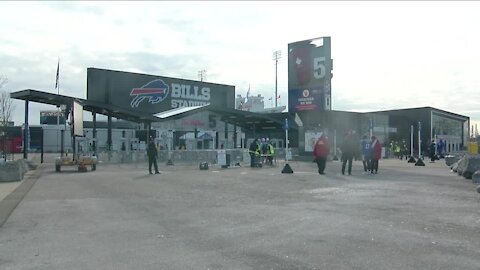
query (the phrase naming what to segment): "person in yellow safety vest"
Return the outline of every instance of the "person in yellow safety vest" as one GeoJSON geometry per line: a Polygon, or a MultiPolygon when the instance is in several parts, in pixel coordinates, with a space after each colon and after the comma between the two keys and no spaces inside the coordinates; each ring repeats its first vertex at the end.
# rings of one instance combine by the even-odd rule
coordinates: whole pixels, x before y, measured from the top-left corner
{"type": "Polygon", "coordinates": [[[396,143],[394,147],[395,147],[394,152],[395,156],[400,159],[401,159],[401,149],[399,143],[396,143]]]}
{"type": "Polygon", "coordinates": [[[273,158],[275,154],[275,149],[271,142],[269,140],[268,142],[268,137],[267,140],[267,151],[268,157],[267,157],[269,165],[273,165],[273,158]]]}

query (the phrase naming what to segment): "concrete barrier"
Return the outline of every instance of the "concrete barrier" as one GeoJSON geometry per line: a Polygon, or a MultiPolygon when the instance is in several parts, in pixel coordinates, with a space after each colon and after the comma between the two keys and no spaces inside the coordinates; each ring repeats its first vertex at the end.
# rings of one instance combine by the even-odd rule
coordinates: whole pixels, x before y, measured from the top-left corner
{"type": "Polygon", "coordinates": [[[480,170],[478,170],[474,172],[472,176],[472,182],[476,184],[480,184],[480,170]]]}
{"type": "Polygon", "coordinates": [[[21,159],[20,160],[10,161],[0,163],[0,182],[11,182],[18,181],[22,180],[26,172],[30,170],[36,169],[36,165],[32,162],[21,159]]]}
{"type": "Polygon", "coordinates": [[[458,156],[449,155],[445,156],[445,162],[447,166],[450,166],[459,160],[461,158],[458,156]]]}
{"type": "Polygon", "coordinates": [[[472,179],[473,174],[478,170],[480,170],[480,155],[465,155],[458,161],[457,174],[463,176],[468,179],[472,179]]]}
{"type": "Polygon", "coordinates": [[[452,172],[453,172],[457,173],[458,165],[458,161],[454,163],[453,163],[451,167],[452,172]]]}
{"type": "Polygon", "coordinates": [[[468,160],[466,156],[463,156],[457,163],[457,167],[456,171],[458,175],[463,175],[463,173],[467,166],[468,160]]]}

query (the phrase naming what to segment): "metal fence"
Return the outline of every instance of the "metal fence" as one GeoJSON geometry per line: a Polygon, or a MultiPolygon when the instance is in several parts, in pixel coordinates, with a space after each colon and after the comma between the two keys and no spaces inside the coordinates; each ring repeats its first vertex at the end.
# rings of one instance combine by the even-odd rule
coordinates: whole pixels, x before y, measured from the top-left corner
{"type": "MultiPolygon", "coordinates": [[[[166,164],[169,160],[174,164],[197,165],[203,162],[207,162],[210,164],[217,164],[217,150],[160,150],[158,153],[158,164],[162,163],[166,164]]],[[[103,150],[98,152],[97,156],[99,163],[109,163],[113,164],[118,163],[146,163],[148,159],[147,156],[146,151],[107,151],[103,150]]],[[[229,165],[234,165],[238,163],[242,165],[250,164],[250,157],[248,149],[225,149],[229,165]]],[[[43,157],[44,163],[54,163],[56,158],[61,154],[57,153],[47,153],[42,157],[41,153],[29,153],[29,159],[39,163],[40,163],[43,157]]],[[[275,152],[275,160],[285,160],[285,149],[277,149],[275,152]]],[[[293,160],[298,156],[298,149],[291,148],[293,160]]],[[[79,155],[90,155],[93,153],[84,152],[79,155]]],[[[23,158],[22,154],[17,154],[16,158],[23,158]]]]}
{"type": "MultiPolygon", "coordinates": [[[[217,150],[160,150],[158,153],[157,163],[166,163],[170,161],[173,163],[179,163],[187,165],[195,165],[203,162],[207,162],[211,164],[217,164],[217,150]]],[[[146,152],[142,151],[143,152],[132,151],[128,152],[124,151],[101,151],[97,156],[100,163],[136,163],[147,162],[147,157],[146,152]]],[[[248,154],[248,149],[226,149],[226,154],[228,157],[230,165],[234,165],[238,163],[250,162],[245,158],[250,156],[248,154]]]]}
{"type": "MultiPolygon", "coordinates": [[[[207,162],[210,164],[217,164],[217,150],[160,150],[158,153],[157,163],[166,163],[170,161],[174,164],[196,165],[202,162],[207,162]]],[[[97,156],[100,163],[138,163],[147,162],[148,159],[145,151],[100,151],[97,156]]],[[[225,149],[228,165],[243,164],[250,164],[250,157],[248,149],[225,149]]],[[[278,149],[275,153],[275,157],[277,160],[281,160],[285,158],[285,149],[278,149]]],[[[292,149],[292,154],[296,156],[297,152],[296,149],[292,149]]]]}

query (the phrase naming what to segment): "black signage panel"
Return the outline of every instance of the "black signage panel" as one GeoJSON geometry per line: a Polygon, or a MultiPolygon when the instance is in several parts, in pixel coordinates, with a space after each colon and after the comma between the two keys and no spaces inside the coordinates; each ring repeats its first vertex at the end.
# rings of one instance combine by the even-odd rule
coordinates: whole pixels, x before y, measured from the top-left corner
{"type": "Polygon", "coordinates": [[[152,113],[156,113],[182,107],[190,107],[210,104],[221,107],[234,108],[235,100],[235,86],[210,83],[158,76],[93,68],[88,68],[87,73],[87,99],[112,105],[135,111],[152,113]]]}
{"type": "Polygon", "coordinates": [[[322,111],[331,109],[331,82],[332,72],[331,45],[330,37],[321,37],[321,38],[306,40],[288,44],[288,79],[289,109],[290,112],[306,111],[322,111]]]}

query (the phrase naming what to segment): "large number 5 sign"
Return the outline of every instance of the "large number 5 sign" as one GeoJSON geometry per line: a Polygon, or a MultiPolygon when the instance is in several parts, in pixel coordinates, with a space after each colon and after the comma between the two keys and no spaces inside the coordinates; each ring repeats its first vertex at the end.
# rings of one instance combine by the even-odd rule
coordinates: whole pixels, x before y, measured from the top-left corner
{"type": "Polygon", "coordinates": [[[318,57],[313,59],[314,75],[315,78],[317,79],[321,79],[325,77],[325,70],[326,72],[325,63],[325,57],[318,57]]]}
{"type": "Polygon", "coordinates": [[[216,124],[217,124],[216,120],[216,116],[212,114],[209,114],[208,116],[209,124],[209,128],[216,128],[216,124]]]}

